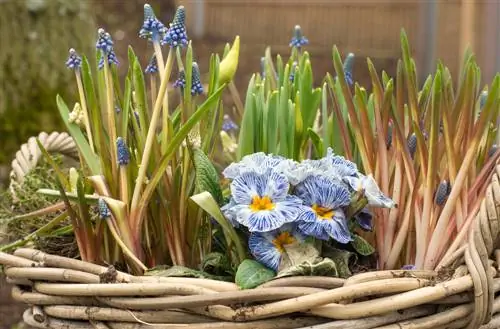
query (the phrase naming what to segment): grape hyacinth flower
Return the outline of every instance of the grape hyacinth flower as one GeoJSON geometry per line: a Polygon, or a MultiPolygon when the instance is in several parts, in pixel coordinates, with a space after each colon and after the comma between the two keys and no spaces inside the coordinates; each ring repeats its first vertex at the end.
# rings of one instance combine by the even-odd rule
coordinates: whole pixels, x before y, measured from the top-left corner
{"type": "Polygon", "coordinates": [[[291,244],[303,242],[305,238],[297,229],[296,225],[292,224],[286,224],[279,228],[279,229],[268,232],[260,233],[251,233],[249,238],[248,245],[251,253],[255,259],[267,267],[277,272],[279,268],[283,255],[286,251],[286,246],[291,244]]]}
{"type": "Polygon", "coordinates": [[[156,56],[157,55],[153,54],[146,68],[145,69],[145,73],[148,74],[153,74],[158,73],[158,67],[157,63],[156,56]]]}
{"type": "Polygon", "coordinates": [[[106,219],[110,217],[111,217],[111,212],[106,202],[103,198],[99,198],[98,201],[98,206],[99,214],[102,219],[106,219]]]}
{"type": "Polygon", "coordinates": [[[497,144],[493,144],[489,151],[488,152],[488,156],[489,158],[493,157],[496,152],[497,152],[498,148],[499,148],[497,144]]]}
{"type": "Polygon", "coordinates": [[[179,46],[183,47],[188,45],[188,39],[185,24],[185,9],[183,6],[179,6],[176,11],[173,21],[164,36],[162,41],[162,45],[167,44],[171,47],[175,47],[179,46]]]}
{"type": "Polygon", "coordinates": [[[353,84],[353,69],[354,59],[355,57],[353,53],[349,53],[346,58],[344,62],[343,67],[345,78],[346,83],[350,86],[354,85],[353,84]]]}
{"type": "Polygon", "coordinates": [[[296,25],[294,29],[294,34],[292,38],[290,43],[290,47],[295,47],[299,49],[303,46],[308,44],[309,42],[307,38],[303,36],[301,28],[299,25],[296,25]]]}
{"type": "Polygon", "coordinates": [[[298,227],[304,234],[315,237],[322,240],[328,240],[332,238],[337,241],[344,244],[352,240],[345,215],[342,209],[350,204],[350,195],[348,190],[341,184],[323,176],[310,176],[303,182],[298,185],[295,190],[295,195],[301,199],[306,207],[297,217],[298,227]]]}
{"type": "Polygon", "coordinates": [[[236,222],[248,228],[249,232],[267,232],[280,228],[283,224],[293,222],[302,208],[302,201],[298,198],[294,196],[288,195],[289,184],[285,175],[269,170],[267,172],[260,174],[254,171],[248,171],[241,174],[232,181],[230,186],[231,196],[235,206],[224,208],[224,214],[229,217],[233,217],[236,222]]]}
{"type": "Polygon", "coordinates": [[[297,62],[295,60],[292,64],[292,69],[291,67],[289,79],[293,84],[294,80],[297,66],[297,62]]]}
{"type": "Polygon", "coordinates": [[[116,55],[114,51],[113,44],[114,44],[111,37],[109,33],[104,30],[101,27],[98,31],[98,39],[96,43],[96,49],[101,51],[101,55],[99,60],[98,67],[101,70],[104,66],[105,57],[109,65],[113,64],[118,65],[119,63],[116,55]]]}
{"type": "Polygon", "coordinates": [[[417,269],[415,265],[409,264],[408,265],[404,265],[402,268],[402,270],[415,270],[417,269]]]}
{"type": "Polygon", "coordinates": [[[130,154],[127,146],[124,139],[122,137],[118,137],[116,141],[117,151],[117,157],[118,165],[123,166],[128,165],[130,161],[130,154]]]}
{"type": "Polygon", "coordinates": [[[176,88],[180,88],[182,91],[185,86],[186,83],[185,78],[185,74],[183,70],[182,69],[179,73],[179,75],[175,82],[174,80],[173,87],[176,88]]]}
{"type": "Polygon", "coordinates": [[[440,206],[444,205],[451,191],[451,186],[448,181],[444,180],[438,185],[438,187],[435,194],[435,203],[440,206]]]}
{"type": "MultiPolygon", "coordinates": [[[[202,94],[204,91],[203,86],[200,79],[200,75],[199,68],[196,62],[193,62],[192,67],[192,72],[191,95],[193,96],[202,94]]],[[[182,69],[179,73],[179,77],[178,78],[173,84],[174,88],[180,88],[182,92],[183,91],[185,87],[186,83],[185,77],[185,73],[182,69]]]]}
{"type": "Polygon", "coordinates": [[[230,115],[225,114],[223,118],[222,130],[226,132],[233,131],[231,130],[236,130],[239,128],[237,124],[228,116],[230,115]]]}
{"type": "Polygon", "coordinates": [[[147,39],[153,42],[160,42],[164,37],[167,32],[167,29],[164,24],[157,19],[155,14],[152,8],[149,4],[144,4],[144,21],[142,26],[139,32],[139,37],[147,39]]]}
{"type": "Polygon", "coordinates": [[[82,60],[82,59],[75,50],[76,49],[71,48],[69,51],[69,56],[65,64],[66,64],[67,68],[74,70],[78,70],[81,68],[82,60]]]}
{"type": "Polygon", "coordinates": [[[412,133],[409,137],[407,141],[407,145],[411,156],[413,159],[417,148],[417,139],[415,133],[412,133]]]}
{"type": "Polygon", "coordinates": [[[203,94],[204,90],[200,79],[200,73],[198,65],[195,61],[192,64],[192,78],[191,91],[191,95],[199,95],[203,94]]]}

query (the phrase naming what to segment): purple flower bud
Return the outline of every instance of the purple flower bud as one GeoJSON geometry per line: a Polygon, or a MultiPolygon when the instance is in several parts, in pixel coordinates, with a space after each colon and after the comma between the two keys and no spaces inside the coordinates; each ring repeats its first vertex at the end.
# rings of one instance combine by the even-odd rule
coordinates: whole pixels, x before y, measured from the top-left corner
{"type": "Polygon", "coordinates": [[[69,56],[65,64],[69,69],[76,70],[80,69],[82,63],[82,59],[72,47],[69,51],[69,56]]]}
{"type": "Polygon", "coordinates": [[[440,206],[442,206],[446,201],[451,191],[451,186],[448,181],[444,180],[439,184],[439,185],[435,193],[435,203],[440,206]]]}
{"type": "Polygon", "coordinates": [[[146,68],[145,71],[146,74],[153,74],[158,72],[158,68],[156,56],[154,53],[149,62],[149,63],[146,68]]]}
{"type": "Polygon", "coordinates": [[[292,38],[290,43],[290,47],[295,47],[300,49],[303,46],[308,44],[309,42],[307,38],[303,36],[301,29],[302,28],[298,25],[296,25],[294,29],[294,34],[292,38]]]}
{"type": "Polygon", "coordinates": [[[98,199],[98,204],[99,214],[102,219],[106,219],[110,217],[111,217],[111,212],[107,204],[102,197],[98,199]]]}
{"type": "Polygon", "coordinates": [[[139,32],[139,36],[142,38],[146,38],[153,42],[158,42],[163,39],[166,33],[167,33],[167,29],[164,24],[157,19],[154,12],[152,8],[149,4],[144,4],[144,21],[142,26],[139,32]]]}
{"type": "Polygon", "coordinates": [[[123,138],[122,137],[118,137],[116,141],[117,151],[117,159],[118,165],[123,166],[128,165],[130,161],[130,154],[127,146],[123,138]]]}
{"type": "Polygon", "coordinates": [[[417,139],[415,133],[412,133],[409,137],[407,143],[408,148],[411,156],[413,158],[415,154],[417,146],[417,139]]]}
{"type": "Polygon", "coordinates": [[[167,44],[171,47],[176,47],[178,46],[183,47],[188,45],[188,39],[185,24],[185,10],[183,6],[179,6],[176,12],[172,23],[171,23],[169,28],[165,34],[161,44],[167,44]]]}
{"type": "Polygon", "coordinates": [[[225,114],[223,119],[222,130],[227,132],[232,130],[236,130],[238,129],[238,125],[228,116],[230,115],[225,114]]]}

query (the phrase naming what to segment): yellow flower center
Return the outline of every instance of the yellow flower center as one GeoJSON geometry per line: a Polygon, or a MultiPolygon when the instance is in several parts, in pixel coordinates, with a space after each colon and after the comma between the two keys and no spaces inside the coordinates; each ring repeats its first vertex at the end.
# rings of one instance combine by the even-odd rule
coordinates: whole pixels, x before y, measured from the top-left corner
{"type": "Polygon", "coordinates": [[[288,232],[283,232],[276,236],[276,237],[272,242],[279,252],[282,253],[285,251],[284,246],[287,245],[291,244],[295,242],[295,238],[288,232]]]}
{"type": "Polygon", "coordinates": [[[274,209],[275,205],[269,197],[267,196],[259,197],[261,196],[255,196],[252,198],[252,202],[250,205],[251,210],[255,211],[270,210],[274,209]]]}
{"type": "Polygon", "coordinates": [[[325,220],[331,220],[333,217],[335,213],[333,209],[322,207],[316,204],[315,203],[312,207],[312,208],[320,219],[325,220]]]}

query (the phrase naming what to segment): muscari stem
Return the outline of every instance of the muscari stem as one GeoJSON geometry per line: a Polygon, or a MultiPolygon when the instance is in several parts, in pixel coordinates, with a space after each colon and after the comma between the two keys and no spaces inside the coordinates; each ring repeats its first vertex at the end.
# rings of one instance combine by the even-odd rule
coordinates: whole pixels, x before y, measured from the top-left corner
{"type": "MultiPolygon", "coordinates": [[[[140,199],[142,186],[145,179],[147,169],[152,149],[152,145],[155,140],[156,134],[156,129],[162,106],[162,101],[166,92],[168,81],[169,80],[173,62],[172,49],[170,49],[163,75],[160,86],[157,99],[156,99],[146,140],[137,178],[132,198],[131,207],[131,214],[133,223],[137,222],[141,219],[135,217],[138,204],[140,199]]],[[[136,225],[132,225],[133,228],[136,225]]],[[[135,233],[139,235],[139,232],[135,233]]]]}
{"type": "MultiPolygon", "coordinates": [[[[115,113],[114,107],[113,86],[111,78],[109,65],[105,59],[104,64],[104,74],[106,82],[107,110],[107,116],[108,132],[110,140],[110,155],[112,172],[112,176],[115,180],[117,177],[117,161],[116,157],[117,155],[115,142],[117,138],[116,132],[115,113]]],[[[109,184],[113,184],[110,181],[109,184]]],[[[102,55],[106,57],[105,54],[102,55]]]]}
{"type": "MultiPolygon", "coordinates": [[[[169,107],[168,92],[166,92],[162,100],[163,101],[162,124],[161,154],[163,154],[167,146],[168,140],[168,133],[169,107]]],[[[166,71],[161,48],[159,42],[155,41],[153,43],[158,64],[160,73],[160,77],[162,81],[165,77],[166,71]]],[[[169,60],[171,57],[172,47],[170,49],[167,60],[167,65],[169,65],[169,60]]]]}
{"type": "Polygon", "coordinates": [[[120,165],[119,169],[120,173],[120,198],[126,205],[126,209],[128,209],[129,201],[129,188],[127,170],[127,166],[123,165],[120,165]]]}
{"type": "Polygon", "coordinates": [[[87,106],[86,101],[84,90],[81,78],[80,70],[75,70],[75,75],[76,77],[79,94],[81,106],[82,109],[84,114],[84,122],[89,142],[92,152],[96,153],[95,152],[93,140],[92,133],[90,125],[89,115],[87,106]]]}

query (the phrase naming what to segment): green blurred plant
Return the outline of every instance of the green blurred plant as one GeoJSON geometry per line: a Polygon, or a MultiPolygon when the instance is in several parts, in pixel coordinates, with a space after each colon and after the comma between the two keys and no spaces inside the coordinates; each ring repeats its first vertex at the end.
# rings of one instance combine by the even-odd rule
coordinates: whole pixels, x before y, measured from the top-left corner
{"type": "Polygon", "coordinates": [[[11,161],[14,153],[21,144],[30,137],[39,133],[42,128],[47,131],[63,129],[63,122],[57,118],[57,110],[54,104],[54,97],[59,93],[67,97],[72,96],[71,75],[60,63],[64,61],[69,43],[86,53],[91,50],[95,24],[90,3],[85,1],[66,0],[54,1],[47,0],[39,1],[0,1],[0,63],[0,131],[2,150],[0,154],[0,163],[6,163],[11,161]]]}

